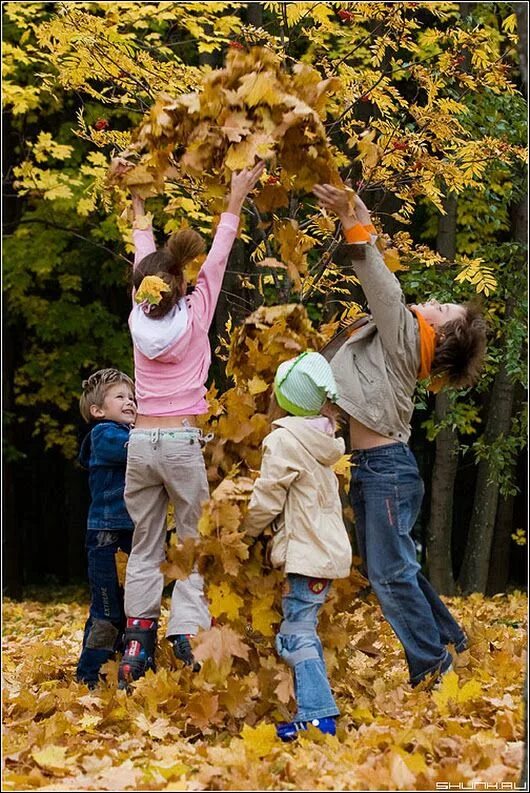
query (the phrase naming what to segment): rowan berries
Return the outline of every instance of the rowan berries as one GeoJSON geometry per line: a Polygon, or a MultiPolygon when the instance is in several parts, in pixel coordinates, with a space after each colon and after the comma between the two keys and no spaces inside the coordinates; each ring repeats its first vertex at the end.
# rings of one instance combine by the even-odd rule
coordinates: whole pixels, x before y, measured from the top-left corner
{"type": "Polygon", "coordinates": [[[103,118],[98,118],[94,124],[94,129],[98,131],[102,131],[108,129],[109,125],[109,123],[107,119],[103,118]]]}

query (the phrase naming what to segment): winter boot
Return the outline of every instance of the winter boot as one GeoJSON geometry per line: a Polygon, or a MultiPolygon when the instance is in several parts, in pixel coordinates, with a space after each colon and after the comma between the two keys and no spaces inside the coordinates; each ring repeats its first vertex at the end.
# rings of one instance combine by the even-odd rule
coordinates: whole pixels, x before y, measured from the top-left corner
{"type": "Polygon", "coordinates": [[[294,740],[298,736],[299,732],[307,730],[309,725],[315,726],[323,733],[332,735],[336,735],[336,721],[335,717],[323,717],[325,718],[315,719],[307,722],[301,721],[295,721],[278,724],[276,728],[277,735],[281,740],[285,742],[294,740]]]}
{"type": "Polygon", "coordinates": [[[127,689],[130,683],[144,676],[148,669],[155,669],[154,658],[156,643],[157,621],[150,619],[128,618],[123,640],[124,646],[124,651],[118,671],[118,688],[127,689]]]}
{"type": "Polygon", "coordinates": [[[169,636],[168,639],[172,645],[173,651],[176,659],[180,660],[187,666],[191,666],[193,672],[197,672],[201,669],[201,665],[196,661],[195,661],[189,639],[189,635],[183,634],[169,636]]]}

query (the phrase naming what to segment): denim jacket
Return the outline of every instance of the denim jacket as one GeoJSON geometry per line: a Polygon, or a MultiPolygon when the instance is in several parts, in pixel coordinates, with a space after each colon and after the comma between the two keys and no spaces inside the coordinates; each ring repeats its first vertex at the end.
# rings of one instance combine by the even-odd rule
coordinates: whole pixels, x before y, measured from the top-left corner
{"type": "Polygon", "coordinates": [[[104,420],[96,423],[83,440],[78,458],[81,465],[88,470],[91,501],[88,513],[87,528],[91,530],[132,530],[134,525],[126,509],[124,498],[125,477],[129,434],[128,426],[117,422],[104,420]]]}

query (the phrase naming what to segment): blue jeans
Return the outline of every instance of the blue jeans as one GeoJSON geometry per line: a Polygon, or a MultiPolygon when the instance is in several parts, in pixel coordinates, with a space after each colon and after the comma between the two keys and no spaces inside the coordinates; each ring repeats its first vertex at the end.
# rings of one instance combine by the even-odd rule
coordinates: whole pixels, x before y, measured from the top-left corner
{"type": "Polygon", "coordinates": [[[359,551],[362,556],[368,578],[377,597],[384,616],[403,645],[409,670],[410,681],[413,686],[432,673],[446,671],[453,660],[445,645],[454,644],[457,651],[464,648],[466,641],[465,634],[425,577],[421,573],[411,532],[419,512],[424,492],[424,488],[414,456],[407,445],[399,442],[363,451],[354,451],[350,495],[355,517],[355,526],[359,551]]]}
{"type": "Polygon", "coordinates": [[[276,638],[276,649],[281,658],[293,668],[295,692],[298,709],[294,719],[298,721],[309,721],[340,714],[333,697],[327,676],[321,643],[316,631],[319,610],[326,599],[330,586],[330,581],[326,579],[315,579],[302,575],[288,574],[287,579],[288,592],[282,597],[283,620],[276,638]]]}
{"type": "Polygon", "coordinates": [[[128,554],[131,547],[132,531],[87,530],[86,547],[88,558],[88,576],[91,593],[91,601],[89,615],[85,625],[82,649],[77,668],[77,679],[88,684],[98,683],[100,669],[102,665],[112,658],[119,648],[125,623],[123,604],[123,589],[119,584],[114,554],[120,549],[128,554]]]}

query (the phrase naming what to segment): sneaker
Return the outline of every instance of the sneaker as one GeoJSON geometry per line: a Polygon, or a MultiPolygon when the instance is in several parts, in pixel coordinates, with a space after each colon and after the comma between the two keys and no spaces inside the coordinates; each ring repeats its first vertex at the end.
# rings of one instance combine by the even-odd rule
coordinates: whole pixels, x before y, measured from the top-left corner
{"type": "Polygon", "coordinates": [[[315,726],[323,733],[332,735],[336,735],[336,721],[335,717],[325,717],[320,719],[314,719],[310,721],[295,721],[278,724],[276,728],[277,736],[283,741],[293,741],[301,731],[307,730],[309,725],[315,726]]]}
{"type": "Polygon", "coordinates": [[[118,688],[128,690],[131,683],[144,676],[148,669],[155,669],[154,658],[156,643],[156,635],[157,625],[156,620],[128,618],[123,640],[125,650],[118,669],[118,688]]]}
{"type": "Polygon", "coordinates": [[[191,666],[193,672],[199,672],[202,666],[194,658],[191,646],[189,639],[189,635],[183,634],[179,634],[168,637],[169,641],[171,642],[175,658],[182,661],[187,666],[191,666]]]}

